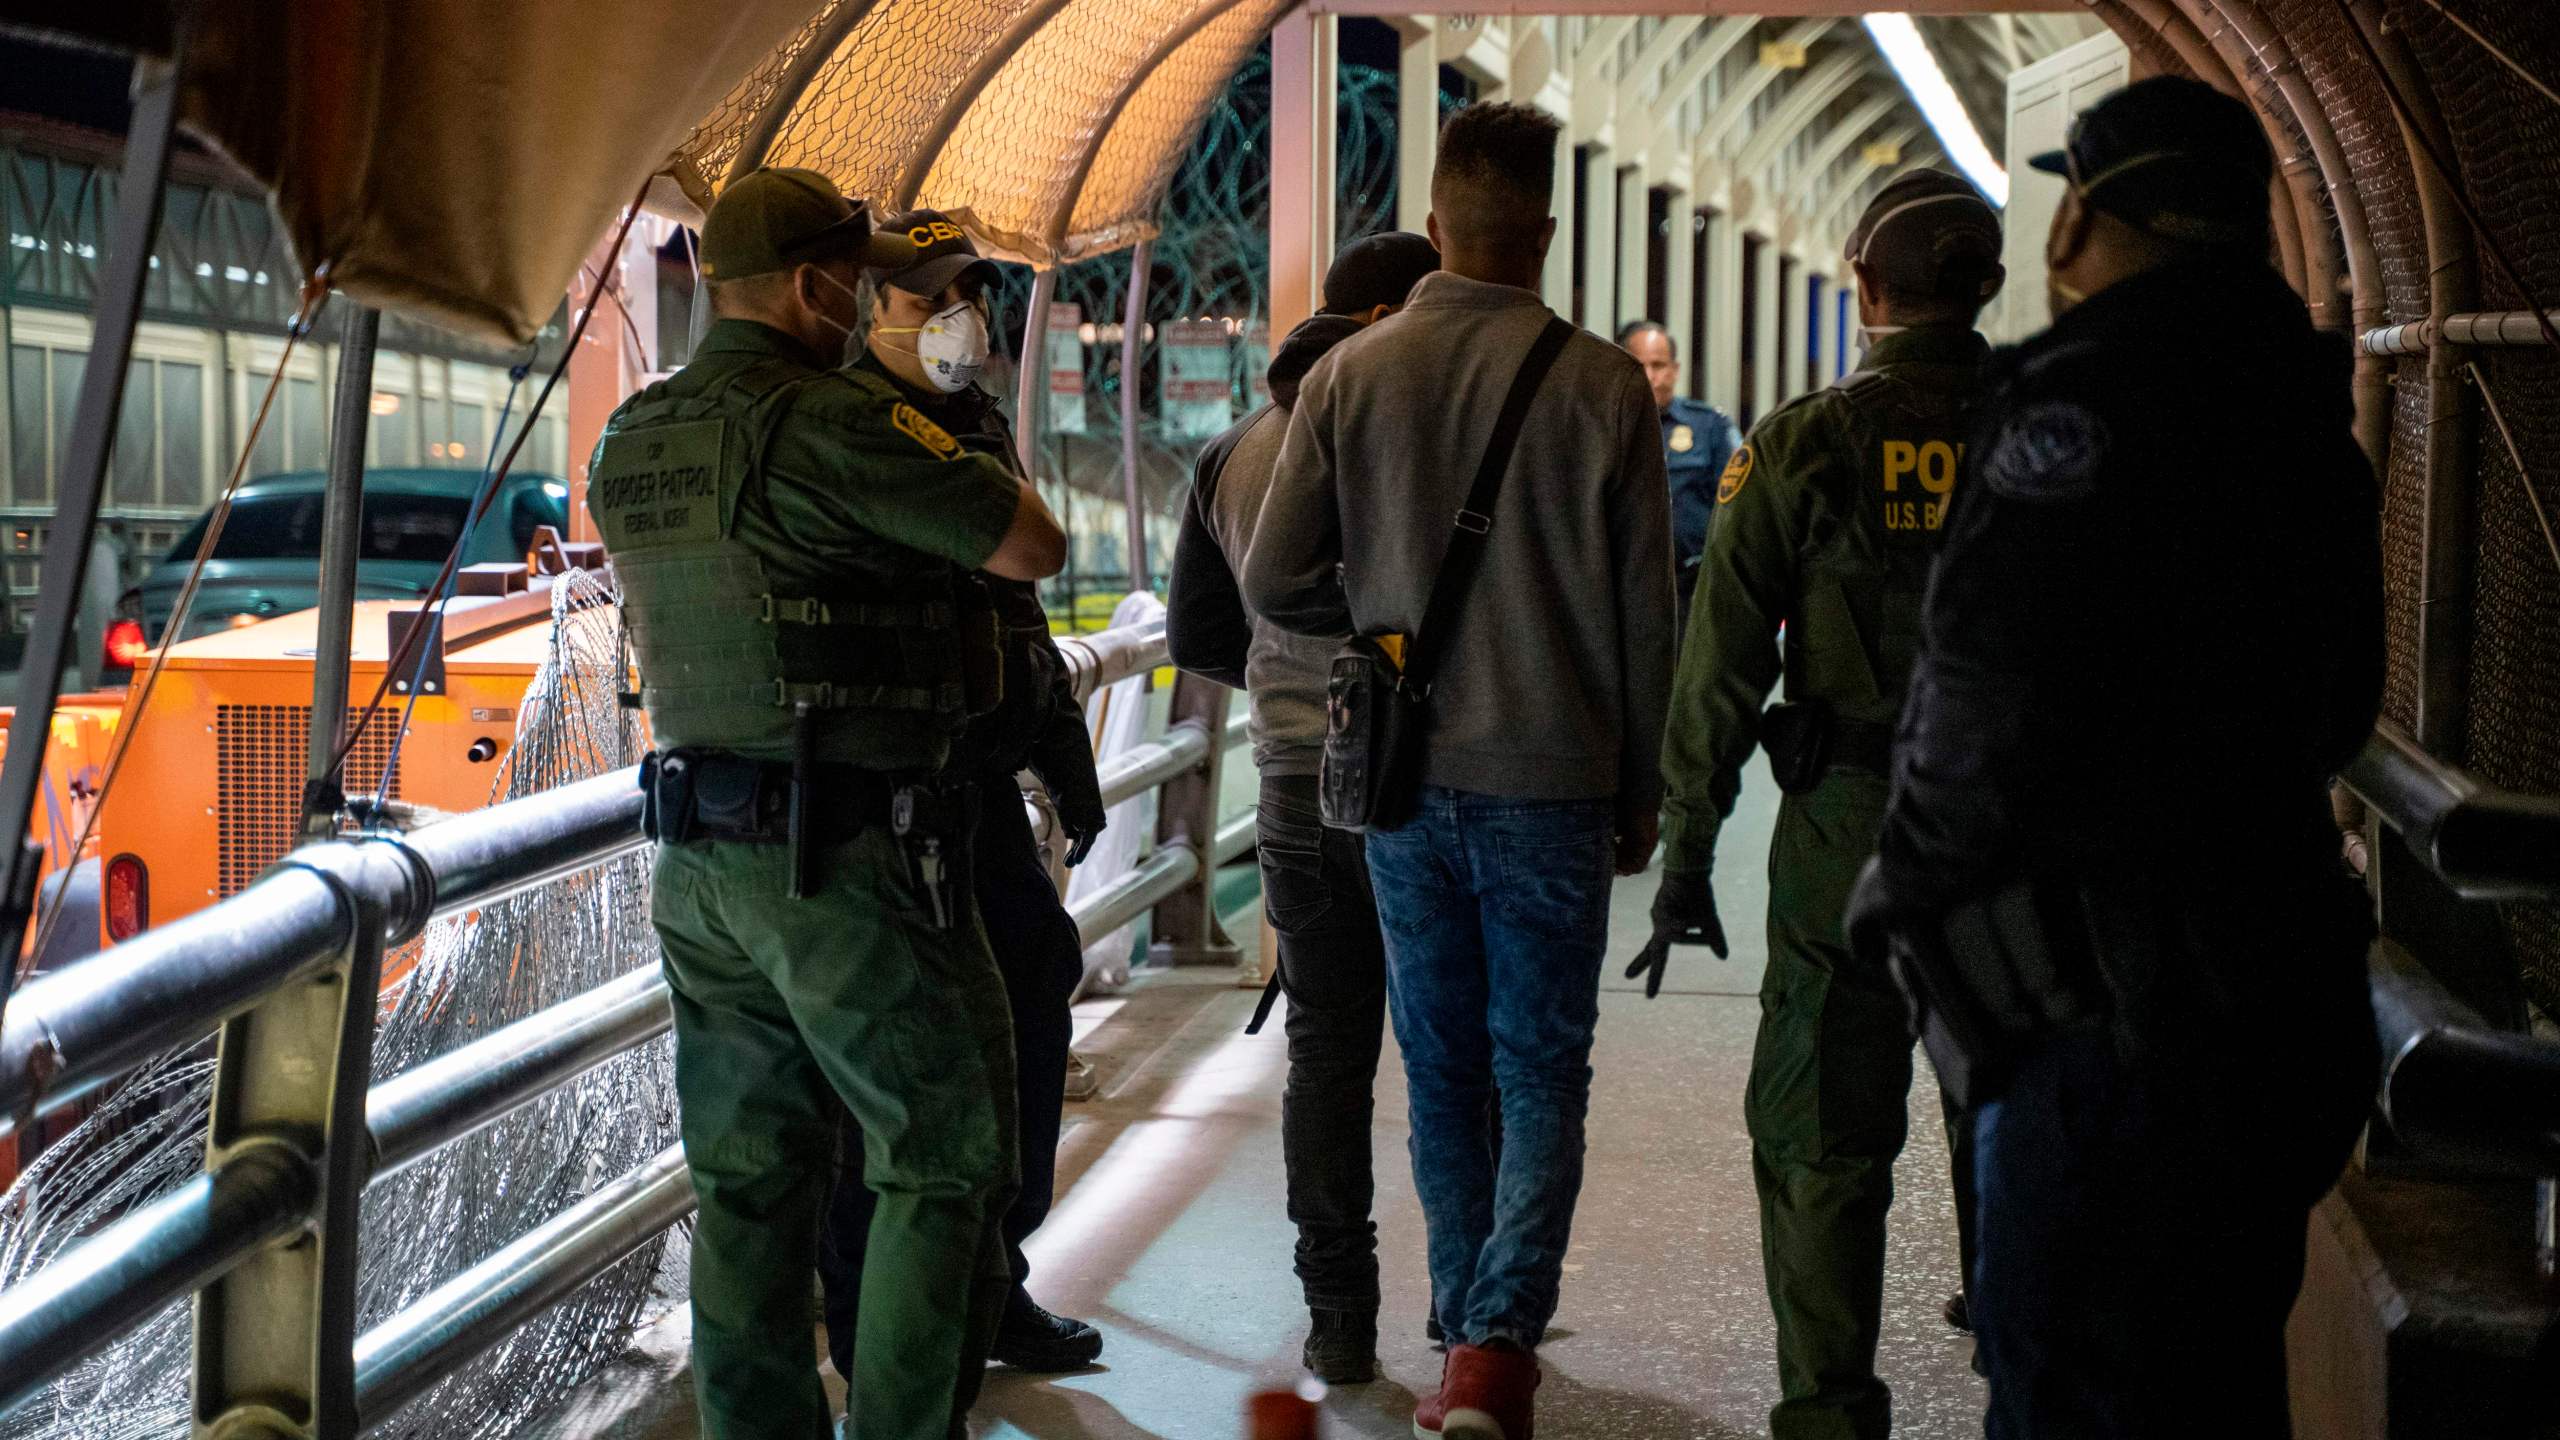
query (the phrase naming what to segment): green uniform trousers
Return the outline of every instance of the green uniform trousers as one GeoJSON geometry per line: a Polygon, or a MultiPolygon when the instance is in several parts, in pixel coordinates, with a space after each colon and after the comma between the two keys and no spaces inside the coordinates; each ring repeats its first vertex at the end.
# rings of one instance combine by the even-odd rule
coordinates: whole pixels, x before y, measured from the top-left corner
{"type": "MultiPolygon", "coordinates": [[[[1875,1374],[1893,1166],[1905,1142],[1913,1044],[1905,1005],[1886,970],[1851,955],[1841,922],[1856,875],[1876,843],[1889,790],[1883,776],[1835,769],[1812,791],[1783,800],[1771,850],[1768,965],[1745,1109],[1760,1207],[1765,1278],[1776,1325],[1782,1399],[1770,1414],[1774,1440],[1875,1440],[1890,1433],[1890,1391],[1875,1374]]],[[[1969,1237],[1970,1128],[1948,1115],[1961,1223],[1969,1237]]]]}
{"type": "Polygon", "coordinates": [[[817,852],[815,894],[788,898],[788,847],[706,840],[658,847],[652,902],[674,1004],[681,1134],[700,1208],[692,1254],[693,1367],[706,1440],[820,1440],[833,1434],[815,1357],[812,1297],[821,1212],[827,1193],[840,1106],[851,1110],[865,1134],[864,1180],[877,1194],[849,1407],[858,1440],[943,1440],[961,1433],[1009,1283],[997,1223],[1010,1199],[1016,1165],[1011,1038],[1005,994],[974,909],[942,931],[922,908],[894,836],[881,827],[817,852]]]}

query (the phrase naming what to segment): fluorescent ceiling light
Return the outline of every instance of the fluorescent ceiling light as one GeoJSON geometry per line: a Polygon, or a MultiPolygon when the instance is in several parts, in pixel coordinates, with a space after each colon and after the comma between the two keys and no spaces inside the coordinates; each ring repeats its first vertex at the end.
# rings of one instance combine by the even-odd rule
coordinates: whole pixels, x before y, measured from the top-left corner
{"type": "Polygon", "coordinates": [[[1942,145],[1948,157],[1996,204],[2006,206],[2010,187],[2005,169],[1989,150],[1975,124],[1909,15],[1898,13],[1870,13],[1863,16],[1864,25],[1942,145]]]}

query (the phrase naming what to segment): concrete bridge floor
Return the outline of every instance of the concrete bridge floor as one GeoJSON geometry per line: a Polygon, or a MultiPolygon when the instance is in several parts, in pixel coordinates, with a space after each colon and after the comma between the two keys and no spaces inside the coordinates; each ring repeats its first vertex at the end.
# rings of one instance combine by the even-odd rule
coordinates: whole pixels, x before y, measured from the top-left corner
{"type": "MultiPolygon", "coordinates": [[[[1260,1038],[1241,1034],[1254,997],[1221,974],[1153,974],[1127,993],[1080,1006],[1078,1046],[1102,1067],[1102,1093],[1068,1108],[1057,1209],[1031,1245],[1034,1294],[1053,1309],[1094,1320],[1109,1337],[1101,1365],[1083,1374],[1046,1378],[993,1369],[971,1435],[1016,1440],[1234,1440],[1248,1391],[1292,1383],[1306,1318],[1289,1265],[1293,1233],[1283,1213],[1278,1097],[1286,1060],[1276,1021],[1260,1038]]],[[[1755,772],[1719,863],[1719,894],[1737,947],[1729,963],[1699,951],[1675,951],[1670,989],[1650,1003],[1611,968],[1601,1009],[1586,1184],[1541,1393],[1542,1434],[1599,1439],[1706,1440],[1765,1435],[1776,1382],[1741,1101],[1758,1011],[1767,834],[1775,795],[1764,771],[1755,772]]],[[[1898,1434],[1922,1440],[1979,1435],[1983,1388],[1969,1371],[1970,1341],[1943,1325],[1938,1310],[1959,1279],[1943,1136],[1925,1078],[1913,1094],[1911,1144],[1898,1170],[1880,1371],[1893,1387],[1898,1434]]],[[[1402,1077],[1390,1041],[1373,1136],[1386,1293],[1379,1382],[1326,1397],[1329,1437],[1405,1437],[1416,1391],[1437,1380],[1440,1360],[1424,1339],[1423,1223],[1410,1183],[1402,1077]]],[[[546,1436],[693,1440],[681,1310],[543,1431],[546,1436]]],[[[1630,956],[1643,939],[1653,877],[1621,882],[1613,909],[1613,957],[1630,956]]]]}

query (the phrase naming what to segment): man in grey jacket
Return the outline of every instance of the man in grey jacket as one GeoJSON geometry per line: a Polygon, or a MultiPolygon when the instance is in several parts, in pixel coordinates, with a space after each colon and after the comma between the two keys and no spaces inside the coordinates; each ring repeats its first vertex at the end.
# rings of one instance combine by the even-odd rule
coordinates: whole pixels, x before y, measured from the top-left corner
{"type": "MultiPolygon", "coordinates": [[[[1414,1180],[1425,1210],[1437,1319],[1452,1345],[1441,1388],[1417,1409],[1419,1432],[1486,1440],[1528,1435],[1538,1369],[1532,1353],[1553,1313],[1581,1177],[1592,1041],[1612,874],[1640,871],[1655,846],[1659,753],[1672,667],[1673,597],[1667,490],[1657,408],[1637,362],[1600,337],[1575,333],[1536,394],[1490,517],[1481,572],[1435,647],[1442,658],[1429,703],[1419,802],[1406,823],[1370,830],[1365,849],[1387,942],[1389,1007],[1407,1071],[1414,1180]],[[1484,1119],[1498,1093],[1503,1136],[1498,1165],[1484,1119]]],[[[1551,315],[1535,291],[1555,225],[1549,214],[1557,122],[1528,106],[1474,104],[1452,117],[1441,135],[1430,228],[1444,267],[1418,284],[1405,308],[1337,347],[1304,380],[1241,580],[1245,600],[1265,621],[1304,635],[1411,635],[1418,627],[1459,512],[1515,375],[1551,315]]]]}
{"type": "Polygon", "coordinates": [[[1440,260],[1427,238],[1406,231],[1365,237],[1344,249],[1326,274],[1323,311],[1291,331],[1274,354],[1268,373],[1271,400],[1203,449],[1178,541],[1168,593],[1167,637],[1174,662],[1185,670],[1249,692],[1251,740],[1261,780],[1256,835],[1267,917],[1278,942],[1276,982],[1287,996],[1288,1075],[1283,1096],[1282,1141],[1289,1216],[1297,1231],[1295,1266],[1312,1319],[1302,1362],[1327,1385],[1374,1380],[1379,1288],[1371,1149],[1374,1085],[1385,1025],[1385,962],[1379,922],[1359,836],[1322,826],[1318,797],[1329,664],[1338,643],[1281,631],[1246,614],[1233,574],[1249,551],[1301,380],[1334,347],[1398,308],[1440,260]]]}

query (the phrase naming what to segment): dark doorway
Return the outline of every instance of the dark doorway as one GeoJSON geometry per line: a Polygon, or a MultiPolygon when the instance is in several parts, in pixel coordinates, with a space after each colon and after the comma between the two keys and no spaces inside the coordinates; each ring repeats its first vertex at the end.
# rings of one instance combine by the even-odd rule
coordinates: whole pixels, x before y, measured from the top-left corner
{"type": "Polygon", "coordinates": [[[1825,283],[1819,275],[1809,275],[1805,292],[1806,344],[1805,386],[1808,392],[1822,388],[1824,383],[1822,357],[1826,348],[1824,336],[1827,328],[1824,303],[1825,283]]]}
{"type": "Polygon", "coordinates": [[[1799,263],[1783,255],[1779,258],[1775,309],[1777,325],[1775,355],[1778,369],[1774,398],[1781,403],[1796,394],[1796,382],[1800,377],[1790,374],[1786,368],[1789,350],[1804,318],[1799,312],[1794,298],[1800,293],[1797,283],[1799,263]]]}
{"type": "Polygon", "coordinates": [[[1644,317],[1666,323],[1670,321],[1670,278],[1672,247],[1686,238],[1672,234],[1674,192],[1660,187],[1647,190],[1647,258],[1644,317]]]}
{"type": "Polygon", "coordinates": [[[1575,148],[1575,184],[1571,220],[1571,318],[1576,324],[1589,325],[1591,316],[1587,292],[1590,257],[1587,252],[1588,212],[1591,202],[1591,189],[1596,177],[1614,185],[1614,174],[1594,162],[1603,157],[1599,147],[1587,145],[1575,148]]]}
{"type": "Polygon", "coordinates": [[[1709,326],[1712,282],[1711,258],[1716,219],[1712,212],[1701,209],[1691,215],[1692,277],[1689,335],[1694,353],[1684,357],[1689,398],[1704,401],[1707,396],[1712,349],[1709,326]]]}
{"type": "Polygon", "coordinates": [[[1757,235],[1747,234],[1742,238],[1738,327],[1739,424],[1747,432],[1757,419],[1757,391],[1759,335],[1761,321],[1760,290],[1760,261],[1766,242],[1757,235]]]}

